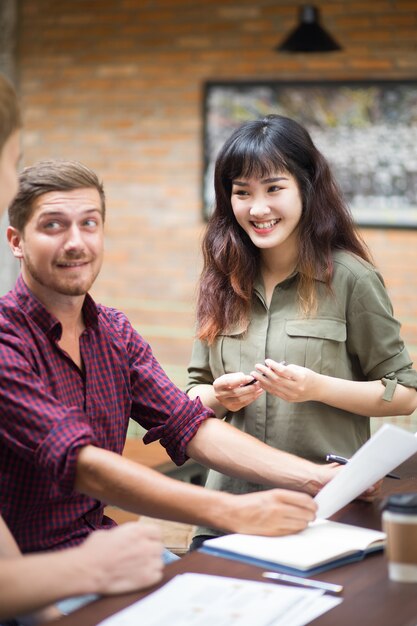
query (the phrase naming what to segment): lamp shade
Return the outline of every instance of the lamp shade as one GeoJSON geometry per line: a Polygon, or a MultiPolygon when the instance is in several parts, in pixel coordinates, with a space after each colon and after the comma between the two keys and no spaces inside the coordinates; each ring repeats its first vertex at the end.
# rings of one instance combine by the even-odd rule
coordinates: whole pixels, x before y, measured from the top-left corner
{"type": "Polygon", "coordinates": [[[300,23],[284,40],[276,49],[279,51],[290,52],[327,52],[341,50],[341,47],[331,35],[325,31],[323,27],[319,24],[319,10],[315,7],[311,5],[306,5],[300,8],[300,23]]]}

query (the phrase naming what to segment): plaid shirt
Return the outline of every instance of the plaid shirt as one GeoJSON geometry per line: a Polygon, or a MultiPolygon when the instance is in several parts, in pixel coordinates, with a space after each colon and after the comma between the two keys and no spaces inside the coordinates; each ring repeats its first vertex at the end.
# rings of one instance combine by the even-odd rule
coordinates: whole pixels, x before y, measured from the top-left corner
{"type": "Polygon", "coordinates": [[[103,515],[104,503],[74,492],[77,453],[80,447],[91,444],[122,454],[130,416],[147,429],[144,442],[160,440],[178,466],[187,460],[186,448],[202,421],[214,415],[198,401],[192,401],[170,381],[153,355],[150,346],[133,328],[123,313],[97,304],[87,294],[83,307],[85,330],[79,339],[84,368],[83,373],[58,345],[62,330],[61,325],[33,295],[19,276],[15,289],[0,299],[0,510],[24,552],[74,545],[84,539],[93,529],[110,526],[115,524],[103,515]]]}

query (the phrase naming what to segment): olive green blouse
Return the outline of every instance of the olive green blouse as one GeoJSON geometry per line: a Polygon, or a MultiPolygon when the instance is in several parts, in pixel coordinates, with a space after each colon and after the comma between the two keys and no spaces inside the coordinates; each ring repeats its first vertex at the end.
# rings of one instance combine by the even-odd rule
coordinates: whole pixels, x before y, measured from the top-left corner
{"type": "MultiPolygon", "coordinates": [[[[318,309],[313,318],[300,317],[297,299],[297,273],[276,285],[269,308],[266,304],[264,288],[261,280],[255,284],[250,325],[244,333],[238,330],[222,334],[210,347],[204,342],[195,340],[189,369],[187,391],[198,384],[212,384],[215,379],[226,373],[239,372],[249,373],[256,364],[268,358],[306,367],[325,375],[356,381],[381,380],[386,387],[384,397],[389,402],[397,383],[417,389],[417,373],[412,367],[412,362],[400,336],[400,324],[393,316],[392,306],[380,274],[370,264],[351,254],[337,251],[334,255],[334,272],[331,294],[322,281],[318,281],[318,309]]],[[[317,402],[290,403],[265,392],[256,401],[237,412],[229,412],[225,418],[231,424],[270,445],[316,462],[324,462],[327,452],[349,457],[370,437],[370,419],[317,402]]],[[[243,493],[265,488],[240,479],[228,477],[210,470],[206,487],[236,493],[243,493]]],[[[199,534],[215,534],[207,529],[200,529],[199,534]]]]}

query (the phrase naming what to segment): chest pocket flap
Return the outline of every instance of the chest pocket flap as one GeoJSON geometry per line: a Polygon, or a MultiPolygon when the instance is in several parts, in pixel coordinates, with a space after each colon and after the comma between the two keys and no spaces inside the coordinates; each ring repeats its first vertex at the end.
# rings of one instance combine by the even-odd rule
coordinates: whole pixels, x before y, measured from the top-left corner
{"type": "Polygon", "coordinates": [[[345,342],[347,337],[346,324],[343,320],[321,319],[310,319],[306,320],[288,320],[286,323],[286,331],[289,336],[296,337],[307,337],[331,340],[339,342],[345,342]]]}
{"type": "Polygon", "coordinates": [[[334,376],[340,375],[339,370],[344,355],[346,351],[346,343],[347,334],[346,325],[343,320],[325,319],[288,320],[286,324],[286,336],[285,359],[288,363],[293,363],[310,368],[319,373],[334,376]]]}

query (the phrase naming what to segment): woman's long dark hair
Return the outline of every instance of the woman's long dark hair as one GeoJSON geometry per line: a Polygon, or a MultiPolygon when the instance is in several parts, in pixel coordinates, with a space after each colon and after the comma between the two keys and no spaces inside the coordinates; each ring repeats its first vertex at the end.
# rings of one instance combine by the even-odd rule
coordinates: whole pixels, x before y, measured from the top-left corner
{"type": "Polygon", "coordinates": [[[234,131],[221,150],[216,161],[214,178],[215,192],[215,209],[209,221],[203,241],[204,264],[200,280],[197,307],[198,337],[212,343],[218,334],[234,327],[246,328],[249,320],[254,281],[259,268],[260,252],[236,221],[231,204],[232,181],[237,178],[262,178],[285,171],[294,176],[298,184],[302,201],[302,214],[299,224],[299,253],[297,267],[299,278],[298,294],[301,311],[306,314],[313,314],[317,305],[316,279],[319,275],[330,290],[333,271],[332,253],[336,250],[347,250],[370,262],[370,255],[355,226],[351,214],[333,177],[326,159],[317,149],[306,129],[292,119],[277,115],[270,115],[261,120],[247,122],[234,131]]]}

